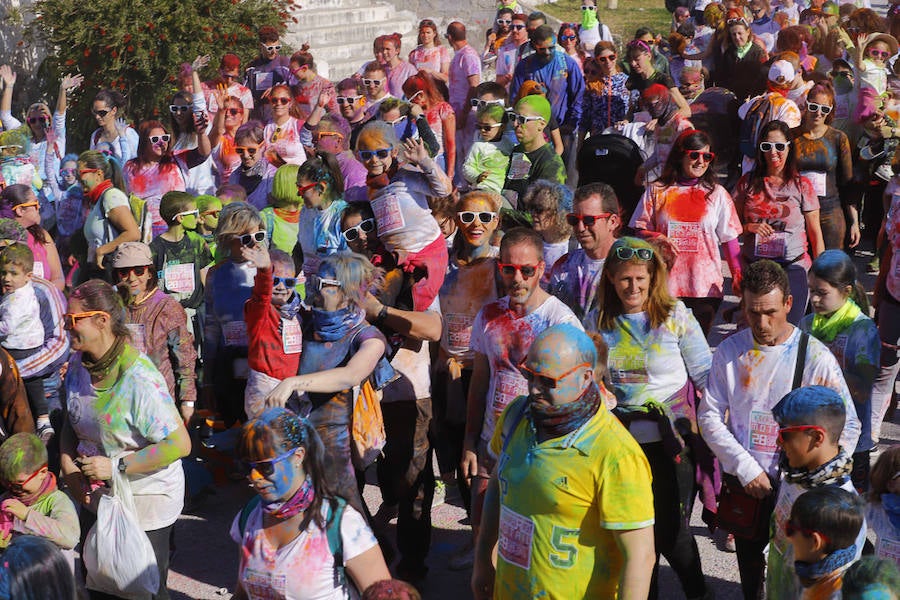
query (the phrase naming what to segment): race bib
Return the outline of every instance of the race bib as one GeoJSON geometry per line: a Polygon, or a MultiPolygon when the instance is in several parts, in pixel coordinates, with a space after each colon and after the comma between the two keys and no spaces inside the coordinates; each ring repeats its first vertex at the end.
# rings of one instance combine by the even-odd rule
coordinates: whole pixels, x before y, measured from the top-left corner
{"type": "Polygon", "coordinates": [[[786,549],[789,543],[786,538],[783,525],[790,519],[790,515],[791,509],[796,499],[806,490],[800,486],[788,485],[784,485],[779,493],[779,497],[776,505],[774,509],[774,517],[777,527],[774,533],[774,540],[778,549],[783,553],[786,549]]]}
{"type": "Polygon", "coordinates": [[[649,378],[646,367],[646,359],[645,355],[639,354],[617,354],[609,357],[609,373],[613,382],[617,384],[645,384],[649,382],[649,378]]]}
{"type": "Polygon", "coordinates": [[[826,196],[827,178],[826,173],[818,171],[805,171],[800,173],[800,175],[807,178],[812,184],[812,186],[817,196],[822,197],[826,196]]]}
{"type": "Polygon", "coordinates": [[[496,418],[500,415],[505,408],[516,398],[528,394],[528,382],[520,375],[502,371],[497,374],[494,390],[493,402],[491,408],[496,418]]]}
{"type": "Polygon", "coordinates": [[[667,235],[673,245],[679,253],[697,253],[699,250],[701,236],[703,232],[700,222],[687,222],[669,221],[667,235]]]}
{"type": "Polygon", "coordinates": [[[779,428],[770,411],[751,411],[749,424],[750,444],[749,450],[753,452],[772,454],[776,453],[776,444],[779,428]]]}
{"type": "Polygon", "coordinates": [[[875,548],[875,555],[879,558],[891,560],[896,564],[900,564],[900,540],[892,539],[883,536],[879,536],[875,548]]]}
{"type": "Polygon", "coordinates": [[[299,354],[302,350],[302,332],[300,322],[295,318],[289,320],[285,319],[281,319],[282,327],[282,334],[283,350],[285,354],[299,354]]]}
{"type": "Polygon", "coordinates": [[[525,153],[513,153],[510,163],[507,178],[511,180],[520,180],[527,179],[531,169],[532,163],[525,153]]]}
{"type": "Polygon", "coordinates": [[[146,353],[145,326],[141,324],[130,323],[126,325],[131,335],[131,345],[141,353],[146,353]]]}
{"type": "Polygon", "coordinates": [[[43,263],[39,261],[34,261],[33,268],[32,272],[34,276],[41,278],[45,278],[45,272],[43,263]]]}
{"type": "Polygon", "coordinates": [[[467,352],[470,348],[470,338],[474,319],[471,315],[447,313],[445,316],[445,321],[448,333],[448,347],[450,352],[467,352]]]}
{"type": "Polygon", "coordinates": [[[223,324],[222,329],[225,340],[225,345],[232,347],[244,347],[248,346],[248,337],[247,333],[246,322],[242,321],[233,321],[223,324]]]}
{"type": "Polygon", "coordinates": [[[400,206],[399,200],[395,194],[389,193],[375,199],[371,203],[377,227],[377,231],[378,237],[401,229],[405,227],[405,221],[400,206]]]}
{"type": "Polygon", "coordinates": [[[272,87],[274,79],[272,72],[261,72],[257,71],[254,72],[253,83],[254,90],[259,91],[263,91],[272,87]]]}
{"type": "Polygon", "coordinates": [[[786,254],[787,233],[775,231],[769,237],[763,237],[758,234],[755,235],[755,243],[754,250],[755,256],[762,258],[779,259],[785,258],[786,254]]]}
{"type": "Polygon", "coordinates": [[[163,275],[164,279],[165,288],[168,292],[188,294],[192,294],[195,290],[194,263],[187,263],[185,264],[169,264],[165,266],[163,275]]]}
{"type": "Polygon", "coordinates": [[[499,522],[498,543],[498,554],[507,562],[526,570],[530,568],[533,534],[534,536],[534,523],[528,518],[519,514],[505,506],[501,506],[501,510],[499,522]]]}

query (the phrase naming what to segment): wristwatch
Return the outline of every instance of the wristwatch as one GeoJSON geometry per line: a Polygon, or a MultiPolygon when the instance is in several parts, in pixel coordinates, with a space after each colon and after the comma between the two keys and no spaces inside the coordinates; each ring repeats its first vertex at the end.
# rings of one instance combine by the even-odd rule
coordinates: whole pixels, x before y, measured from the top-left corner
{"type": "Polygon", "coordinates": [[[123,458],[118,461],[118,472],[124,475],[126,472],[127,466],[123,458]]]}

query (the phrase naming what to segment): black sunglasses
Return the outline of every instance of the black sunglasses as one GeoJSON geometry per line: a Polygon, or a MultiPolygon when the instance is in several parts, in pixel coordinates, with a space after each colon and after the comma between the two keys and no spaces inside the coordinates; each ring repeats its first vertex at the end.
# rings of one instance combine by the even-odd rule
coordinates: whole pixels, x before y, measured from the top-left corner
{"type": "Polygon", "coordinates": [[[137,266],[118,268],[114,269],[119,280],[120,279],[125,279],[132,273],[139,277],[143,276],[150,267],[145,265],[143,266],[137,266]]]}

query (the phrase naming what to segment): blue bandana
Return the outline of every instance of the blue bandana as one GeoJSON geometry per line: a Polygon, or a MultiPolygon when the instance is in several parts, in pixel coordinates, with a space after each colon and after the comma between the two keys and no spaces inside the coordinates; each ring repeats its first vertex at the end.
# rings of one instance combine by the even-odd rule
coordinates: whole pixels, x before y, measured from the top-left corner
{"type": "Polygon", "coordinates": [[[350,305],[344,308],[333,311],[328,311],[316,308],[312,308],[312,316],[315,333],[324,341],[338,341],[363,322],[365,314],[361,309],[354,305],[350,305]]]}
{"type": "Polygon", "coordinates": [[[833,552],[820,561],[812,563],[801,561],[794,561],[794,567],[796,573],[805,587],[808,587],[817,580],[827,575],[852,562],[856,559],[856,543],[848,547],[833,552]]]}

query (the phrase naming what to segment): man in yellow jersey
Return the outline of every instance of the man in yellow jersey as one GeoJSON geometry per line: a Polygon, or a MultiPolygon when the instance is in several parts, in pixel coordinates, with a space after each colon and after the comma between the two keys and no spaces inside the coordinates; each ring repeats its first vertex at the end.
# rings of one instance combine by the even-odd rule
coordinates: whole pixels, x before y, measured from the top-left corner
{"type": "Polygon", "coordinates": [[[567,323],[548,328],[537,337],[520,369],[529,382],[529,395],[514,400],[500,416],[490,446],[499,459],[486,492],[481,530],[477,541],[472,586],[476,600],[532,598],[568,600],[572,598],[615,598],[644,600],[648,595],[654,557],[653,504],[650,469],[638,444],[604,405],[610,393],[593,380],[598,355],[591,339],[581,330],[567,323]],[[491,554],[498,551],[494,568],[491,554]]]}

